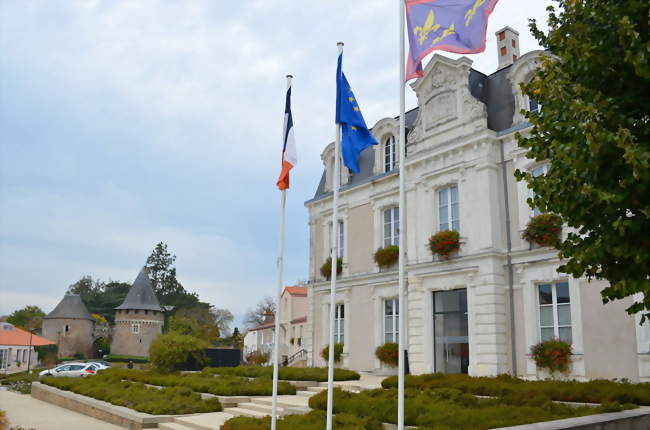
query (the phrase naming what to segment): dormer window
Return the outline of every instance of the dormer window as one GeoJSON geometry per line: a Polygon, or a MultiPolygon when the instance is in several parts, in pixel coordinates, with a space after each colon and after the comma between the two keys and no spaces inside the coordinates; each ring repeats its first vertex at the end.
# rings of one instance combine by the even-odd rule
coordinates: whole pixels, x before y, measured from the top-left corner
{"type": "Polygon", "coordinates": [[[384,172],[389,172],[393,170],[396,166],[396,153],[395,136],[389,136],[384,143],[384,172]]]}

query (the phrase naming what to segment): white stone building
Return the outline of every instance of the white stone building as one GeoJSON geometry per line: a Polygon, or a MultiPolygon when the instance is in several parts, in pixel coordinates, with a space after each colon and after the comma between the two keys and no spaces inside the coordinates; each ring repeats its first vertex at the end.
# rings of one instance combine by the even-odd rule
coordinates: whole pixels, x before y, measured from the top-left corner
{"type": "Polygon", "coordinates": [[[38,346],[51,345],[55,343],[42,337],[16,327],[9,323],[5,322],[0,322],[0,374],[7,374],[21,372],[25,371],[29,368],[33,369],[39,362],[38,354],[34,347],[38,346]]]}
{"type": "MultiPolygon", "coordinates": [[[[517,182],[512,174],[517,168],[543,174],[546,165],[525,158],[525,151],[517,146],[515,132],[526,133],[530,128],[520,111],[542,108],[520,92],[519,83],[529,81],[543,51],[530,52],[520,57],[517,31],[507,27],[497,32],[499,69],[488,76],[471,68],[473,62],[465,57],[455,60],[436,54],[428,64],[423,77],[411,83],[419,105],[406,114],[407,137],[406,180],[407,218],[407,343],[411,373],[446,372],[491,375],[511,373],[530,378],[543,377],[528,354],[531,346],[543,339],[560,337],[573,343],[574,361],[570,376],[576,378],[628,378],[634,381],[650,381],[650,332],[624,311],[632,301],[628,299],[603,305],[599,294],[607,283],[575,279],[557,271],[560,262],[554,249],[533,246],[520,237],[533,212],[525,201],[531,194],[525,183],[517,182]],[[435,259],[427,247],[430,235],[445,229],[459,230],[462,244],[459,253],[448,260],[435,259]]],[[[343,270],[337,283],[336,340],[344,343],[343,366],[360,371],[386,372],[374,355],[375,348],[398,337],[397,267],[380,270],[372,259],[375,249],[398,242],[398,228],[405,223],[398,219],[398,186],[397,153],[398,119],[390,117],[378,121],[371,130],[380,144],[362,152],[360,173],[352,175],[343,167],[338,226],[343,270]]],[[[319,268],[329,256],[332,214],[333,142],[322,153],[324,172],[314,198],[304,203],[309,211],[310,257],[309,309],[304,343],[308,352],[308,365],[324,366],[320,353],[328,339],[330,283],[321,277],[319,268]]]]}

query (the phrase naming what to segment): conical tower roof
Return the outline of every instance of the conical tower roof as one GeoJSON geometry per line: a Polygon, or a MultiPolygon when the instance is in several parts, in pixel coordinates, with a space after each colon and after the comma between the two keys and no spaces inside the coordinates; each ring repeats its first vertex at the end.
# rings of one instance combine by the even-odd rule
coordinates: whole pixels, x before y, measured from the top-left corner
{"type": "Polygon", "coordinates": [[[48,319],[60,318],[65,319],[84,319],[93,320],[86,306],[79,295],[71,294],[66,294],[53,311],[43,318],[48,319]]]}
{"type": "Polygon", "coordinates": [[[161,307],[153,289],[151,281],[146,271],[146,268],[143,267],[130,289],[123,303],[115,309],[121,310],[124,309],[132,309],[147,310],[162,311],[161,307]]]}

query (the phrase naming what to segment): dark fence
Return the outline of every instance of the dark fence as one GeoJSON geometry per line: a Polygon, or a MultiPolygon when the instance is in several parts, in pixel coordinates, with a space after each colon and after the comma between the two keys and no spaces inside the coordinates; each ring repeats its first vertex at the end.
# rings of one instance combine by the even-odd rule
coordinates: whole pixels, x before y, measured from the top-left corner
{"type": "Polygon", "coordinates": [[[208,348],[203,351],[207,360],[205,366],[199,365],[191,355],[184,369],[193,371],[202,370],[203,367],[235,367],[240,365],[241,361],[241,349],[221,348],[208,348]]]}

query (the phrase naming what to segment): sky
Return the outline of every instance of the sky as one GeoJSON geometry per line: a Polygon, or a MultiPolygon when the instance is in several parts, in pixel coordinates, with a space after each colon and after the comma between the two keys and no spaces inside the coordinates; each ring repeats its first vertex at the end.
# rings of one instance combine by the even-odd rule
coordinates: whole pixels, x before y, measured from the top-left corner
{"type": "MultiPolygon", "coordinates": [[[[313,197],[322,172],[321,151],[334,137],[336,42],[345,41],[344,69],[370,127],[382,118],[396,116],[399,108],[398,20],[396,0],[253,0],[234,2],[210,0],[169,1],[165,0],[0,0],[0,316],[30,304],[51,312],[69,286],[86,274],[98,279],[133,282],[157,242],[165,242],[176,257],[177,278],[189,290],[219,308],[227,308],[236,316],[235,325],[241,326],[243,314],[264,296],[275,296],[280,196],[275,185],[280,166],[285,74],[293,74],[293,115],[299,163],[293,170],[287,200],[284,284],[289,285],[308,279],[309,230],[305,201],[313,197]]],[[[475,69],[490,75],[497,67],[495,32],[507,24],[519,31],[521,54],[540,48],[528,30],[528,18],[546,22],[546,0],[499,0],[488,26],[486,52],[469,56],[475,69]]],[[[407,109],[417,106],[414,94],[407,89],[407,109]]]]}

